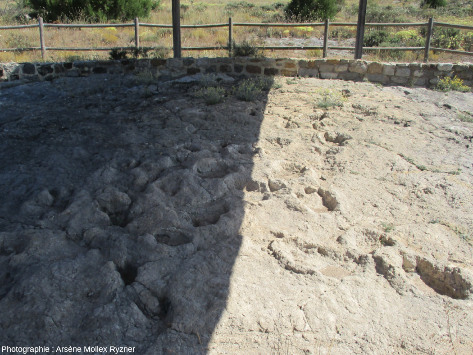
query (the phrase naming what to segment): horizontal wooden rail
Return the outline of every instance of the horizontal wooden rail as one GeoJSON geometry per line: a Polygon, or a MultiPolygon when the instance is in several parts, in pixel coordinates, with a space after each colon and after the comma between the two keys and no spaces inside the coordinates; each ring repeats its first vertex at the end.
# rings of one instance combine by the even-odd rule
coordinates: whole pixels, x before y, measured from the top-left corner
{"type": "Polygon", "coordinates": [[[357,49],[355,47],[341,46],[329,46],[328,49],[335,50],[353,50],[357,49]]]}
{"type": "Polygon", "coordinates": [[[424,47],[363,47],[363,50],[392,50],[409,51],[423,50],[426,48],[424,47]]]}
{"type": "MultiPolygon", "coordinates": [[[[324,23],[233,23],[234,26],[247,27],[319,27],[324,26],[324,23]]],[[[428,23],[366,23],[365,26],[378,27],[417,27],[426,26],[428,23]]],[[[357,26],[357,23],[335,22],[331,22],[329,26],[357,26]]]]}
{"type": "Polygon", "coordinates": [[[182,50],[194,51],[195,50],[223,50],[227,51],[228,49],[227,47],[215,46],[210,46],[206,47],[181,47],[182,50]]]}
{"type": "Polygon", "coordinates": [[[27,47],[25,48],[12,48],[0,49],[0,52],[12,52],[19,51],[17,52],[28,51],[39,50],[42,48],[40,47],[27,47]]]}
{"type": "Polygon", "coordinates": [[[435,22],[435,26],[446,27],[454,28],[458,29],[473,30],[473,26],[461,25],[450,24],[448,23],[435,22]]]}
{"type": "MultiPolygon", "coordinates": [[[[109,51],[116,48],[114,48],[110,47],[46,47],[46,50],[51,51],[109,51]]],[[[130,49],[135,49],[135,47],[125,47],[121,48],[117,48],[118,49],[123,49],[121,50],[130,49]]]]}
{"type": "MultiPolygon", "coordinates": [[[[191,25],[182,25],[179,27],[184,28],[209,28],[224,27],[228,27],[228,23],[223,23],[219,24],[211,24],[191,25]]],[[[139,23],[140,26],[146,27],[165,28],[172,28],[172,25],[151,24],[147,23],[139,23]]]]}
{"type": "Polygon", "coordinates": [[[428,23],[366,23],[365,26],[370,27],[420,27],[427,26],[428,23]]]}
{"type": "Polygon", "coordinates": [[[449,53],[460,54],[469,56],[473,56],[473,52],[464,51],[448,49],[436,48],[431,48],[431,50],[436,51],[449,53]]]}
{"type": "Polygon", "coordinates": [[[353,23],[337,22],[330,22],[330,26],[341,27],[349,27],[353,26],[356,27],[357,25],[357,23],[353,23]]]}
{"type": "Polygon", "coordinates": [[[0,26],[0,30],[4,30],[19,29],[34,28],[36,28],[40,25],[36,24],[33,24],[35,25],[24,25],[6,26],[0,26]]]}
{"type": "Polygon", "coordinates": [[[233,23],[234,26],[247,27],[309,27],[324,26],[324,23],[235,23],[237,22],[233,23]]]}
{"type": "Polygon", "coordinates": [[[228,27],[228,23],[223,23],[225,24],[210,24],[192,25],[182,25],[179,27],[184,28],[207,28],[224,27],[228,27]]]}
{"type": "Polygon", "coordinates": [[[254,48],[265,50],[316,50],[323,49],[323,46],[257,46],[254,48]]]}
{"type": "Polygon", "coordinates": [[[128,24],[44,24],[44,27],[59,28],[101,28],[122,27],[133,27],[135,23],[132,23],[128,24]]]}
{"type": "Polygon", "coordinates": [[[143,23],[139,23],[139,25],[145,27],[162,28],[171,28],[172,30],[172,25],[162,24],[155,24],[143,23]]]}

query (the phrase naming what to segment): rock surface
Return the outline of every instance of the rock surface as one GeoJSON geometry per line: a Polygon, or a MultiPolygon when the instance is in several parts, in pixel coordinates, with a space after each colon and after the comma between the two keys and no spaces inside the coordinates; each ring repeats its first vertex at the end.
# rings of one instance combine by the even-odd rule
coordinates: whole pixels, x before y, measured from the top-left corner
{"type": "Polygon", "coordinates": [[[277,78],[278,87],[250,102],[240,102],[231,95],[231,83],[222,82],[229,94],[224,102],[210,107],[192,94],[200,82],[143,83],[132,77],[97,76],[88,78],[65,78],[0,90],[0,196],[0,345],[135,346],[137,354],[183,353],[398,354],[427,353],[444,354],[473,352],[473,190],[473,123],[465,122],[473,117],[473,95],[348,82],[277,78]],[[316,105],[320,95],[341,101],[323,110],[316,105]]]}

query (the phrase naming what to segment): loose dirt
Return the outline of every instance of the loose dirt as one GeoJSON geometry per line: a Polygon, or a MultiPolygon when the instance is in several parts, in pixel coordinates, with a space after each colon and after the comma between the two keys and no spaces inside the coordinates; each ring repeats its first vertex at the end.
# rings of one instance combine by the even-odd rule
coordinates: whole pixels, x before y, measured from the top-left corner
{"type": "Polygon", "coordinates": [[[11,346],[134,346],[137,354],[420,354],[473,354],[473,122],[473,94],[324,80],[276,78],[272,89],[247,102],[237,100],[232,90],[239,80],[223,76],[220,84],[227,92],[224,102],[209,106],[194,95],[203,80],[189,78],[172,82],[146,82],[146,78],[96,76],[88,78],[68,78],[1,89],[0,94],[0,329],[0,344],[11,346]]]}

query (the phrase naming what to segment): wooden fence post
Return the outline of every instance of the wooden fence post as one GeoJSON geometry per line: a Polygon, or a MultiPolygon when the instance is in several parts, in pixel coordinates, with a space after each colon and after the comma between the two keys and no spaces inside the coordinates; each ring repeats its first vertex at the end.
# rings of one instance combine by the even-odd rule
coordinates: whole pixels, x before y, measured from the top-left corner
{"type": "Polygon", "coordinates": [[[364,37],[365,21],[367,4],[367,0],[360,0],[359,3],[359,10],[357,28],[356,40],[355,51],[355,59],[362,59],[363,43],[364,37]]]}
{"type": "Polygon", "coordinates": [[[430,20],[429,21],[428,24],[426,41],[424,57],[424,62],[428,63],[429,57],[430,48],[432,33],[433,35],[433,29],[434,21],[432,17],[428,19],[430,20]]]}
{"type": "Polygon", "coordinates": [[[139,20],[137,16],[134,20],[135,30],[135,46],[137,50],[140,46],[139,37],[139,20]]]}
{"type": "Polygon", "coordinates": [[[181,44],[180,21],[180,0],[172,0],[172,11],[173,33],[173,46],[174,58],[181,58],[181,44]]]}
{"type": "Polygon", "coordinates": [[[325,20],[324,29],[324,35],[323,52],[323,58],[327,58],[328,44],[329,24],[329,20],[327,19],[325,20]]]}
{"type": "Polygon", "coordinates": [[[39,25],[40,43],[42,59],[44,60],[46,56],[46,50],[44,36],[44,29],[42,16],[38,18],[39,25]]]}
{"type": "Polygon", "coordinates": [[[228,47],[229,57],[233,56],[232,55],[233,45],[233,24],[231,16],[229,19],[229,36],[228,47]]]}

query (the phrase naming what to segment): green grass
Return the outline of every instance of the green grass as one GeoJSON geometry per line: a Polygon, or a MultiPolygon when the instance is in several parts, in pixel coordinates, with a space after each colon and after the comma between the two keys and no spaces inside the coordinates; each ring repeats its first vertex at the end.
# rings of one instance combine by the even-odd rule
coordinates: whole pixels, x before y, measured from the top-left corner
{"type": "Polygon", "coordinates": [[[470,113],[459,113],[457,117],[460,121],[469,123],[473,123],[473,115],[470,113]]]}
{"type": "Polygon", "coordinates": [[[451,175],[460,175],[462,171],[461,168],[456,169],[458,170],[448,171],[433,168],[429,168],[424,165],[419,164],[415,162],[413,158],[408,157],[401,153],[397,154],[407,162],[413,165],[418,169],[422,171],[429,171],[435,173],[443,173],[451,175]]]}
{"type": "Polygon", "coordinates": [[[224,89],[220,87],[215,87],[211,86],[211,87],[202,88],[197,91],[196,93],[196,97],[201,98],[204,100],[207,105],[214,105],[223,102],[225,94],[225,89],[224,89]]]}
{"type": "Polygon", "coordinates": [[[243,80],[234,90],[234,93],[236,97],[240,100],[245,101],[252,101],[256,100],[258,96],[262,93],[262,89],[258,84],[258,83],[251,79],[245,79],[247,80],[243,80]]]}
{"type": "Polygon", "coordinates": [[[395,227],[392,223],[388,223],[384,222],[381,224],[384,232],[387,233],[392,232],[395,228],[395,227]]]}
{"type": "Polygon", "coordinates": [[[316,107],[319,108],[327,110],[328,109],[336,107],[342,107],[345,100],[345,99],[341,93],[326,89],[328,90],[324,90],[320,91],[320,97],[317,99],[316,103],[316,107]]]}
{"type": "Polygon", "coordinates": [[[473,244],[473,236],[468,233],[467,229],[462,227],[443,220],[435,219],[436,220],[432,220],[428,223],[435,224],[440,224],[448,228],[454,233],[461,239],[470,244],[473,244]]]}

